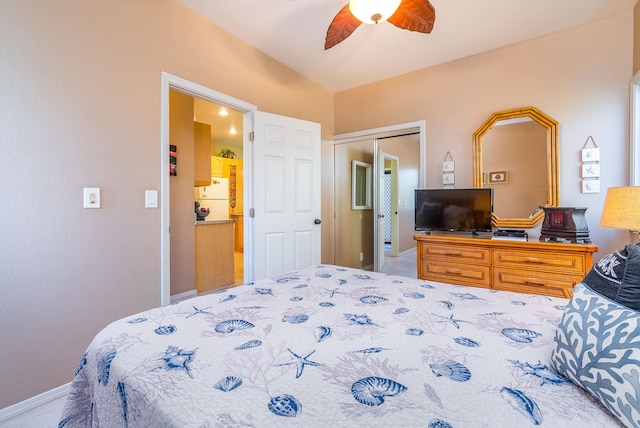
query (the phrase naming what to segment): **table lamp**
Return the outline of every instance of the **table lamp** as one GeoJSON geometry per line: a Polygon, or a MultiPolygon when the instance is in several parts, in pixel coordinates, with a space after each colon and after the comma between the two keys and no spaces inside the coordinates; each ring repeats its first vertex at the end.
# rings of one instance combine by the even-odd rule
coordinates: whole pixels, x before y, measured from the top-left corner
{"type": "Polygon", "coordinates": [[[608,189],[600,221],[600,226],[621,229],[626,229],[637,235],[640,233],[640,186],[626,186],[622,187],[613,187],[608,189]]]}

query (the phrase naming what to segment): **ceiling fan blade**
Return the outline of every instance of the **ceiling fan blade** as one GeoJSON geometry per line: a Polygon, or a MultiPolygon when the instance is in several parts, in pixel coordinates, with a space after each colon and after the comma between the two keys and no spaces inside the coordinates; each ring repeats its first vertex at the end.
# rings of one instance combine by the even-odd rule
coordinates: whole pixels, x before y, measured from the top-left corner
{"type": "Polygon", "coordinates": [[[334,18],[327,30],[325,41],[324,49],[327,50],[341,42],[351,35],[361,23],[359,20],[352,15],[349,9],[349,5],[347,3],[334,18]]]}
{"type": "Polygon", "coordinates": [[[398,28],[424,33],[430,33],[434,27],[435,17],[435,9],[429,0],[403,0],[396,12],[387,20],[398,28]]]}

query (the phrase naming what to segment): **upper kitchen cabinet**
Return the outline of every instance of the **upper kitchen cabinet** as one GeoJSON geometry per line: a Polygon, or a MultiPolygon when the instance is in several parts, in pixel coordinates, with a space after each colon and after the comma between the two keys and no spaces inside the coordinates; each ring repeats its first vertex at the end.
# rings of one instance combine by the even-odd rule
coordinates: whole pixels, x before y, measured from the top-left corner
{"type": "Polygon", "coordinates": [[[194,122],[194,186],[198,187],[205,186],[209,186],[211,183],[212,172],[211,167],[211,125],[198,122],[194,122]]]}
{"type": "Polygon", "coordinates": [[[223,163],[224,158],[213,156],[211,158],[211,173],[212,177],[223,177],[224,166],[223,163]]]}

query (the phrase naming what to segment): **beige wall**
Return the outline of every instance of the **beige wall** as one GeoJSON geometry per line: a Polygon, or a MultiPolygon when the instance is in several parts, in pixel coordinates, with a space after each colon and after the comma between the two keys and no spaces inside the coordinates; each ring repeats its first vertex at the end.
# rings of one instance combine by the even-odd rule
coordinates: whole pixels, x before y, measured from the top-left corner
{"type": "Polygon", "coordinates": [[[219,29],[172,0],[56,0],[3,0],[0,18],[0,145],[2,152],[0,203],[1,234],[0,245],[0,344],[0,409],[70,381],[89,340],[105,325],[118,318],[160,304],[160,210],[144,208],[144,189],[160,189],[160,157],[168,154],[160,148],[160,80],[162,70],[257,106],[260,110],[320,123],[325,141],[333,136],[333,94],[219,29]],[[82,209],[82,187],[99,187],[102,191],[102,209],[82,209]]]}
{"type": "MultiPolygon", "coordinates": [[[[629,241],[627,232],[599,228],[599,219],[607,188],[628,183],[629,131],[629,84],[632,74],[633,12],[620,15],[434,67],[337,93],[335,97],[335,130],[337,134],[426,119],[426,182],[428,189],[441,187],[443,159],[449,150],[455,161],[456,187],[472,187],[472,134],[494,112],[518,107],[535,106],[559,122],[560,166],[560,199],[563,206],[589,207],[586,215],[591,237],[600,247],[598,257],[620,247],[629,241]],[[580,151],[590,134],[603,150],[601,163],[603,192],[596,194],[581,194],[580,151]]],[[[529,234],[537,238],[538,228],[529,234]]]]}
{"type": "Polygon", "coordinates": [[[324,141],[322,145],[321,156],[321,163],[322,167],[321,178],[322,183],[321,188],[322,195],[321,206],[322,223],[321,250],[321,257],[322,263],[330,264],[335,263],[334,235],[335,221],[334,215],[335,211],[334,190],[334,146],[333,141],[324,141]]]}

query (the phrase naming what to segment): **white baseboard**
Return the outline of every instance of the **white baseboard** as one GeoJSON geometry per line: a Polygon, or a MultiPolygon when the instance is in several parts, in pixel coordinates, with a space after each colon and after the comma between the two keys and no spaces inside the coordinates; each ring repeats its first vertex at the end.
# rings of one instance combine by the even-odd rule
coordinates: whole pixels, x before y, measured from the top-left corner
{"type": "Polygon", "coordinates": [[[170,303],[173,303],[188,299],[189,298],[196,297],[197,295],[197,291],[195,290],[192,290],[188,291],[176,294],[170,296],[170,303]]]}
{"type": "Polygon", "coordinates": [[[70,383],[58,387],[35,396],[27,399],[23,401],[7,407],[0,410],[0,423],[33,409],[67,395],[70,389],[70,383]]]}

